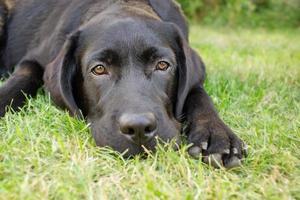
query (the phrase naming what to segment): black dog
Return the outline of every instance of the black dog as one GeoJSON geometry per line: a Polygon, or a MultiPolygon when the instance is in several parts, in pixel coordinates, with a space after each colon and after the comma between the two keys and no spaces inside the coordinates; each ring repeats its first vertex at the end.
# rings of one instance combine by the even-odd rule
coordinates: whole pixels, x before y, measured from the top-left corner
{"type": "Polygon", "coordinates": [[[85,117],[90,124],[94,138],[98,146],[109,146],[118,151],[122,152],[127,151],[126,155],[133,155],[143,152],[144,148],[154,150],[158,140],[169,141],[173,139],[179,143],[183,123],[188,124],[187,136],[188,142],[194,145],[188,150],[192,156],[197,157],[203,154],[203,160],[217,166],[221,164],[227,167],[239,165],[245,151],[243,142],[222,122],[214,108],[212,102],[203,88],[205,73],[204,65],[198,55],[189,46],[187,24],[178,5],[171,0],[5,0],[1,0],[0,11],[1,21],[0,25],[1,51],[1,73],[12,72],[15,65],[13,73],[0,89],[0,116],[5,115],[6,107],[10,105],[15,109],[24,105],[25,94],[34,96],[39,88],[44,84],[56,104],[68,110],[72,115],[85,117]]]}

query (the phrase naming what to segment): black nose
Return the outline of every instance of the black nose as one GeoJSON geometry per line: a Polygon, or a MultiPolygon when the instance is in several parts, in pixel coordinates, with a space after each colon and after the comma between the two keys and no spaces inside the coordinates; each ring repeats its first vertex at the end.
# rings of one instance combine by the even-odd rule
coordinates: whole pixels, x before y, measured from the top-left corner
{"type": "Polygon", "coordinates": [[[120,117],[119,121],[120,125],[120,130],[125,136],[131,140],[140,144],[141,143],[146,142],[152,138],[153,138],[156,132],[157,126],[157,121],[153,113],[144,113],[142,114],[124,114],[120,117]]]}

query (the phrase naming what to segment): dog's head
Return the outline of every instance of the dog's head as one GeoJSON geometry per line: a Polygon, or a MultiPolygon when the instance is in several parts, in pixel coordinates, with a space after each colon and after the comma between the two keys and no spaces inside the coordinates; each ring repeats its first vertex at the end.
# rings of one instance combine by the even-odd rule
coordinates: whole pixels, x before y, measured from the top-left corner
{"type": "Polygon", "coordinates": [[[91,125],[93,135],[98,146],[109,146],[118,151],[123,152],[127,150],[127,155],[134,155],[143,151],[143,148],[154,150],[158,140],[168,141],[173,139],[178,142],[181,129],[181,124],[179,119],[183,113],[183,107],[189,91],[193,85],[193,80],[198,72],[194,71],[193,53],[180,31],[174,24],[154,19],[136,17],[113,20],[102,19],[92,21],[70,36],[57,57],[47,68],[45,79],[46,86],[54,100],[60,106],[66,108],[74,115],[83,114],[91,125]]]}

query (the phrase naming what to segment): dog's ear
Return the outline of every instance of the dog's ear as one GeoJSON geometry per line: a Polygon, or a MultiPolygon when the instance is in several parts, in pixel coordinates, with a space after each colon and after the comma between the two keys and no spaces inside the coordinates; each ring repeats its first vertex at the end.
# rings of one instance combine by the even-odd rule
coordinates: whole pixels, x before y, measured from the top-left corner
{"type": "Polygon", "coordinates": [[[166,22],[170,22],[175,24],[180,28],[182,33],[183,33],[186,40],[188,40],[188,32],[189,32],[188,28],[188,24],[185,18],[182,10],[179,4],[177,3],[173,0],[147,0],[149,1],[149,3],[153,9],[162,20],[166,22]]]}
{"type": "Polygon", "coordinates": [[[180,119],[184,113],[183,109],[185,105],[188,96],[192,89],[198,87],[202,87],[206,76],[205,71],[205,67],[203,62],[199,55],[191,48],[188,42],[180,32],[176,38],[177,48],[177,61],[178,65],[177,76],[178,77],[177,84],[178,85],[177,90],[176,114],[177,119],[180,119]]]}
{"type": "Polygon", "coordinates": [[[79,70],[76,63],[75,54],[78,40],[80,32],[78,32],[69,36],[56,58],[48,65],[47,64],[46,70],[44,76],[44,81],[46,89],[49,91],[51,97],[55,103],[59,106],[68,110],[72,116],[80,116],[81,113],[76,102],[74,93],[76,89],[74,86],[75,85],[76,75],[79,70]]]}

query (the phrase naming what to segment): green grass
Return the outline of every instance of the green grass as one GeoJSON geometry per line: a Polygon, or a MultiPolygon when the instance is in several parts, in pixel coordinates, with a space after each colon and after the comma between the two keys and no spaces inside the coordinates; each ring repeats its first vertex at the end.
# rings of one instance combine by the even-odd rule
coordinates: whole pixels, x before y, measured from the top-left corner
{"type": "Polygon", "coordinates": [[[300,30],[285,31],[212,29],[207,27],[192,26],[191,43],[201,54],[208,68],[207,90],[212,97],[223,118],[232,128],[250,147],[250,153],[243,166],[233,170],[214,169],[188,156],[184,147],[178,152],[161,148],[147,159],[136,158],[126,161],[118,154],[108,149],[101,149],[96,147],[86,124],[82,121],[75,120],[53,106],[48,96],[40,94],[37,99],[30,99],[26,107],[20,113],[10,113],[0,120],[0,199],[138,199],[281,199],[300,199],[300,30]]]}

